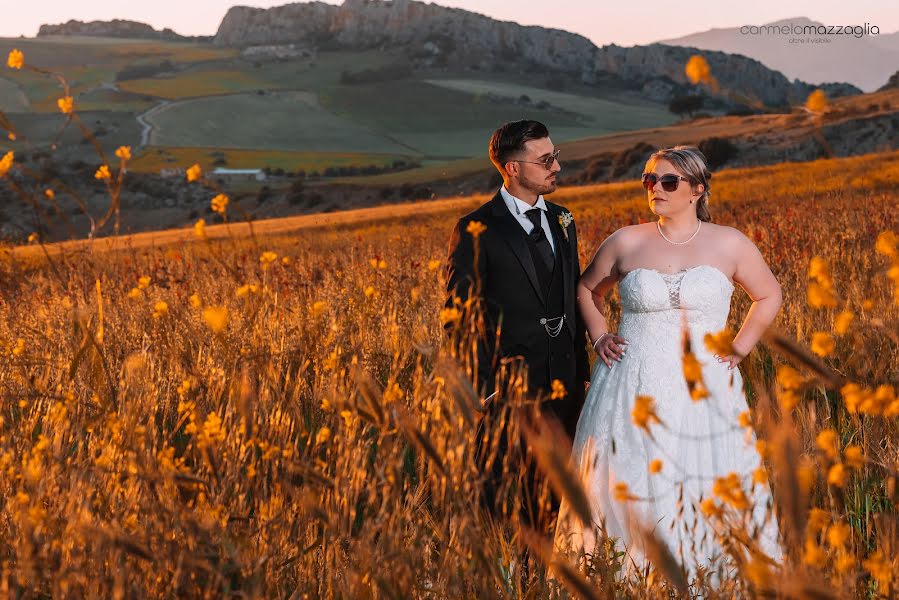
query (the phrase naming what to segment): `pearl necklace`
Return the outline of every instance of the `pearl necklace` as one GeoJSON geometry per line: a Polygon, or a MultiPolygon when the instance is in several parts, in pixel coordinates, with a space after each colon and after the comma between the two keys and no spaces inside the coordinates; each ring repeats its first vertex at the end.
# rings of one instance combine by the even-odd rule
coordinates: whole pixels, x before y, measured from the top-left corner
{"type": "Polygon", "coordinates": [[[701,227],[702,222],[700,219],[696,230],[687,240],[680,242],[673,241],[668,238],[664,234],[661,229],[660,223],[661,222],[657,221],[657,228],[660,234],[664,240],[671,244],[677,245],[681,245],[689,243],[699,232],[701,227]]]}

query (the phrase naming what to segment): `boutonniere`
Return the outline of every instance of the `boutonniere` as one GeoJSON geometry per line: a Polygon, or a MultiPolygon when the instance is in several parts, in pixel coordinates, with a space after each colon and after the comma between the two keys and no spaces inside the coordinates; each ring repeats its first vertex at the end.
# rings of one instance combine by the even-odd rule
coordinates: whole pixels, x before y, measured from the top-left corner
{"type": "Polygon", "coordinates": [[[569,225],[573,222],[573,217],[571,213],[567,211],[560,214],[558,218],[560,224],[562,228],[562,231],[566,241],[568,241],[569,237],[567,229],[569,225]]]}

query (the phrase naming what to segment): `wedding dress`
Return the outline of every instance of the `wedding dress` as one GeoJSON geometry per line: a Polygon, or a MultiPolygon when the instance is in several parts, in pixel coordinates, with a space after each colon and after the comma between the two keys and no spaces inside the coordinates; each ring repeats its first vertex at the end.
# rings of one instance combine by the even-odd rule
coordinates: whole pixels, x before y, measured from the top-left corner
{"type": "MultiPolygon", "coordinates": [[[[627,520],[636,516],[692,573],[698,565],[708,565],[722,554],[712,526],[700,510],[701,499],[711,497],[715,480],[736,473],[749,501],[754,503],[747,529],[760,531],[759,547],[775,560],[780,556],[768,485],[753,484],[753,472],[761,465],[753,433],[738,425],[739,414],[747,409],[740,372],[718,361],[703,343],[704,335],[725,329],[734,285],[721,270],[702,264],[673,274],[642,268],[628,272],[619,282],[622,313],[618,334],[629,342],[624,356],[610,368],[597,359],[574,441],[573,457],[592,508],[595,525],[602,524],[608,537],[617,539],[620,549],[627,549],[631,567],[646,564],[627,520]],[[683,344],[685,327],[691,339],[691,348],[702,367],[702,378],[709,396],[696,402],[690,396],[683,369],[683,344]],[[633,422],[632,411],[638,396],[651,396],[660,423],[648,423],[649,434],[633,422]],[[650,463],[661,460],[661,471],[650,473],[650,463]]],[[[595,538],[591,529],[582,529],[563,500],[556,535],[557,547],[592,552],[595,538]]]]}

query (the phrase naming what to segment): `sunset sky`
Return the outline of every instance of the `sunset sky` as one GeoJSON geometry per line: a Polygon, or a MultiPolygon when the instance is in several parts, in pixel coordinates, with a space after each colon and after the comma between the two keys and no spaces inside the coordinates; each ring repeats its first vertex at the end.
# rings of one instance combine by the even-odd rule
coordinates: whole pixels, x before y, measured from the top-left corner
{"type": "MultiPolygon", "coordinates": [[[[598,45],[614,43],[626,46],[671,38],[715,27],[730,27],[763,23],[786,18],[805,16],[829,25],[878,25],[882,34],[899,31],[899,2],[884,0],[754,0],[750,2],[732,3],[715,0],[686,0],[682,2],[655,0],[628,2],[596,0],[443,0],[437,4],[476,11],[501,20],[515,21],[524,24],[558,28],[582,34],[598,45]]],[[[268,7],[286,4],[284,0],[160,0],[112,3],[107,0],[81,0],[77,2],[58,0],[30,0],[13,11],[5,11],[0,22],[0,37],[34,36],[42,23],[59,23],[71,19],[88,20],[129,19],[148,23],[157,28],[169,27],[183,35],[212,35],[228,8],[234,5],[268,7]]],[[[329,0],[331,5],[342,1],[329,0]]]]}

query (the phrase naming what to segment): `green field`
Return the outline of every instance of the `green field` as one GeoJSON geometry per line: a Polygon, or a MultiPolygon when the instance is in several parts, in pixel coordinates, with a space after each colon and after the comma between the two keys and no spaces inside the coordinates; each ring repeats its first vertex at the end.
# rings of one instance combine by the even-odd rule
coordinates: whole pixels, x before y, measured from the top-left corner
{"type": "Polygon", "coordinates": [[[481,96],[491,94],[515,99],[525,95],[534,102],[544,101],[555,107],[582,115],[593,121],[593,126],[589,127],[592,135],[639,128],[667,125],[677,120],[668,110],[658,104],[630,100],[626,101],[616,101],[592,96],[556,91],[509,82],[472,79],[429,79],[425,82],[445,88],[481,96]]]}
{"type": "Polygon", "coordinates": [[[232,148],[294,150],[298,151],[400,154],[415,154],[413,150],[371,131],[364,125],[333,114],[321,108],[313,94],[300,92],[277,92],[264,95],[244,94],[204,98],[174,103],[146,118],[159,130],[152,135],[152,144],[160,146],[223,147],[232,148]]]}
{"type": "Polygon", "coordinates": [[[219,69],[209,70],[185,71],[172,76],[139,79],[124,81],[119,84],[120,89],[136,94],[171,99],[194,98],[208,96],[228,94],[272,88],[271,82],[265,79],[255,77],[250,73],[232,70],[219,69]]]}
{"type": "MultiPolygon", "coordinates": [[[[317,170],[330,166],[387,164],[399,157],[411,158],[428,167],[484,155],[488,137],[501,122],[528,117],[547,123],[557,144],[627,130],[668,125],[674,120],[663,106],[646,102],[632,92],[564,82],[564,89],[544,89],[546,73],[535,78],[506,73],[473,78],[471,72],[409,72],[409,58],[397,51],[322,51],[313,56],[288,60],[240,57],[237,49],[222,49],[209,44],[101,38],[58,37],[33,39],[0,39],[0,57],[13,48],[23,50],[27,64],[65,75],[77,110],[101,114],[103,129],[115,132],[102,142],[108,148],[112,141],[138,147],[142,140],[138,114],[152,127],[146,140],[150,148],[140,159],[149,171],[180,162],[185,153],[173,149],[222,149],[232,154],[234,165],[259,166],[258,159],[275,168],[317,170]],[[254,150],[260,155],[235,155],[234,150],[254,150]],[[395,67],[384,80],[384,67],[395,67]],[[155,155],[155,147],[170,149],[155,155]]],[[[0,107],[34,144],[50,144],[61,121],[56,102],[64,91],[56,77],[25,70],[4,72],[0,84],[0,107]]],[[[66,136],[64,144],[78,141],[66,136]]]]}
{"type": "Polygon", "coordinates": [[[158,173],[161,168],[186,167],[196,163],[208,172],[218,166],[229,168],[279,168],[289,171],[303,170],[307,172],[322,171],[329,167],[367,166],[372,165],[382,167],[391,165],[396,160],[409,160],[408,156],[384,154],[304,152],[190,147],[148,147],[137,156],[129,166],[130,170],[140,172],[158,173]],[[225,164],[215,165],[215,161],[224,159],[225,164]]]}

